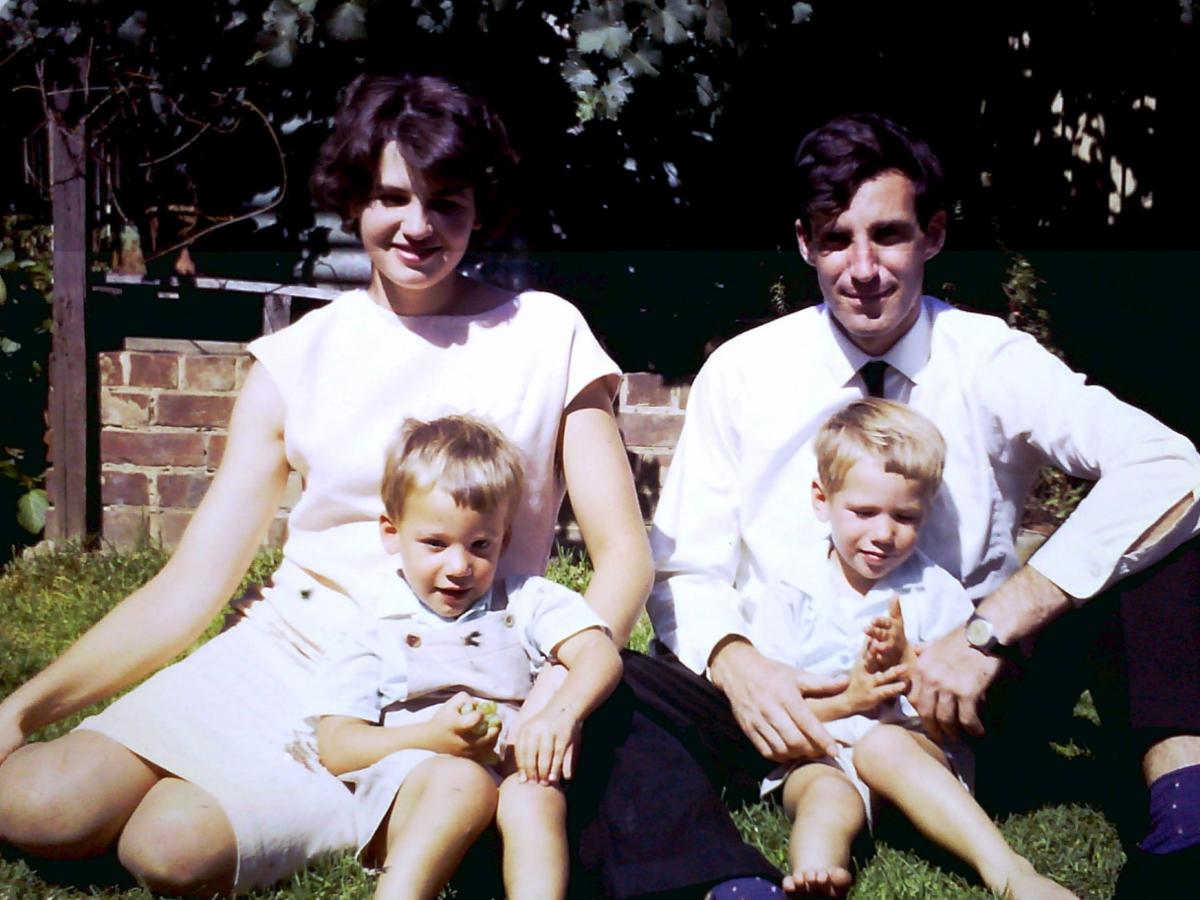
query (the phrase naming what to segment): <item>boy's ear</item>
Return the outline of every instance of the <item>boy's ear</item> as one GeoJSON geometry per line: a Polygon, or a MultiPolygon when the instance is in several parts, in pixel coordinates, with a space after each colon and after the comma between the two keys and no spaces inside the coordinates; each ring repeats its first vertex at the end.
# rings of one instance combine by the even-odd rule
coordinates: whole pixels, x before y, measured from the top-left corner
{"type": "Polygon", "coordinates": [[[829,522],[828,498],[819,481],[814,479],[811,485],[811,494],[814,511],[818,520],[822,522],[829,522]]]}
{"type": "Polygon", "coordinates": [[[512,538],[512,528],[510,525],[505,532],[502,542],[501,555],[505,552],[509,546],[512,538]]]}
{"type": "Polygon", "coordinates": [[[381,541],[386,553],[393,554],[398,553],[400,549],[400,542],[398,529],[386,513],[379,516],[379,528],[381,541]]]}

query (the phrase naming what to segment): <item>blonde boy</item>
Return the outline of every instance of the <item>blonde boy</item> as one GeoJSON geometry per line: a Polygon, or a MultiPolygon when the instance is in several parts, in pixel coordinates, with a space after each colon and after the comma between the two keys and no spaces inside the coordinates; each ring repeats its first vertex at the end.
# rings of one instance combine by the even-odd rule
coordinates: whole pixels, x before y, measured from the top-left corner
{"type": "Polygon", "coordinates": [[[378,622],[345,640],[326,673],[327,696],[318,726],[319,753],[326,766],[354,786],[360,847],[386,860],[376,897],[435,897],[478,834],[495,818],[504,843],[504,878],[508,896],[562,897],[566,890],[565,802],[558,782],[571,776],[573,749],[582,720],[616,687],[621,661],[604,625],[580,595],[535,575],[496,580],[496,566],[508,540],[523,481],[519,452],[491,426],[468,417],[452,416],[425,422],[407,420],[388,453],[382,488],[385,512],[380,518],[380,539],[399,565],[384,588],[385,608],[378,622]],[[516,710],[529,693],[536,667],[555,659],[568,669],[567,677],[545,705],[517,723],[516,710]]]}
{"type": "Polygon", "coordinates": [[[974,610],[960,584],[916,549],[921,527],[941,480],[946,445],[936,427],[920,413],[890,400],[868,399],[854,402],[826,422],[815,439],[818,475],[811,485],[816,517],[829,525],[829,537],[802,552],[785,577],[770,585],[748,612],[751,640],[764,654],[819,675],[849,675],[848,687],[837,695],[808,701],[841,747],[838,756],[775,771],[763,784],[764,794],[782,785],[784,808],[794,822],[789,845],[790,874],[784,880],[785,891],[840,896],[851,886],[850,849],[853,838],[868,822],[875,798],[893,802],[927,835],[973,865],[989,888],[1012,897],[1070,897],[1070,893],[1043,877],[1011,849],[969,792],[970,756],[961,745],[937,744],[922,732],[920,720],[905,696],[908,668],[921,644],[960,626],[974,610]]]}

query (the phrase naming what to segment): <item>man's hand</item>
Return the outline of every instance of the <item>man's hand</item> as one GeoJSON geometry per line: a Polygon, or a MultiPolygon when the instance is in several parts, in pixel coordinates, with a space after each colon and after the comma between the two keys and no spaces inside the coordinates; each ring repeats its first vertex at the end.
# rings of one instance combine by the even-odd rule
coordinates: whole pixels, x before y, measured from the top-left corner
{"type": "Polygon", "coordinates": [[[906,657],[907,644],[901,607],[898,595],[893,595],[890,602],[888,615],[875,617],[865,630],[867,639],[864,649],[863,661],[868,673],[878,673],[908,661],[906,657]]]}
{"type": "Polygon", "coordinates": [[[710,662],[711,682],[729,698],[736,721],[761,755],[777,763],[836,755],[839,747],[806,703],[805,696],[827,696],[841,692],[848,685],[845,677],[833,678],[814,675],[763,656],[746,639],[734,638],[717,647],[710,662]]]}
{"type": "Polygon", "coordinates": [[[984,730],[979,715],[979,706],[985,691],[995,678],[1001,665],[1001,660],[972,648],[967,642],[964,627],[959,628],[922,647],[911,671],[912,686],[908,696],[920,715],[930,737],[936,741],[958,738],[961,728],[973,734],[982,734],[984,730]]]}

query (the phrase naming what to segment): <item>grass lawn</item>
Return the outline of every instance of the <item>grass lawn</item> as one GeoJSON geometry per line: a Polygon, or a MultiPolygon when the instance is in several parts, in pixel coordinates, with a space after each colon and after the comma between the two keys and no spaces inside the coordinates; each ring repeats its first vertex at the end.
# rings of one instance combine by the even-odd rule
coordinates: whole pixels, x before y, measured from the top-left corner
{"type": "MultiPolygon", "coordinates": [[[[4,696],[45,666],[77,636],[121,598],[153,575],[165,560],[165,553],[154,548],[84,553],[69,548],[16,560],[0,576],[0,696],[4,696]]],[[[1006,817],[1000,824],[1008,840],[1043,872],[1085,897],[1108,898],[1123,860],[1113,827],[1099,811],[1078,801],[1087,791],[1072,797],[1059,790],[1053,804],[1006,817]]],[[[920,843],[910,832],[883,822],[879,828],[886,836],[856,855],[858,867],[852,898],[963,898],[992,896],[966,870],[920,843]]],[[[109,860],[86,867],[31,866],[6,849],[0,863],[0,898],[7,900],[64,900],[83,897],[148,898],[149,893],[118,881],[120,870],[109,860]]],[[[263,900],[346,900],[370,897],[374,881],[347,855],[313,865],[284,885],[252,895],[263,900]]],[[[776,806],[756,803],[734,814],[742,833],[776,863],[784,864],[788,824],[776,806]]],[[[550,577],[581,590],[591,573],[579,558],[564,556],[551,562],[550,577]]],[[[1057,757],[1068,770],[1077,766],[1071,784],[1092,783],[1088,753],[1072,746],[1057,757]]],[[[257,558],[246,580],[262,579],[277,562],[278,556],[264,553],[257,558]]],[[[93,709],[35,735],[44,740],[65,732],[93,709]]],[[[644,649],[651,633],[644,620],[630,644],[644,649]]],[[[205,637],[217,632],[221,617],[217,617],[205,637]]]]}

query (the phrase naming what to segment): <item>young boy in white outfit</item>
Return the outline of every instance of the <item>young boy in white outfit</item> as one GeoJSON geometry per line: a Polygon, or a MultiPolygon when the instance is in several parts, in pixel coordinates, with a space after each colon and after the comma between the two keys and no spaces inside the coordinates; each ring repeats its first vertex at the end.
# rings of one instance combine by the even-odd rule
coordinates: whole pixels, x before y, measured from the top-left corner
{"type": "Polygon", "coordinates": [[[503,840],[505,889],[509,897],[563,897],[566,891],[568,866],[564,798],[558,783],[572,774],[574,748],[582,721],[610,693],[620,678],[621,662],[604,624],[579,595],[536,575],[494,580],[498,558],[507,543],[523,482],[519,452],[492,427],[467,417],[453,416],[426,422],[407,420],[389,451],[382,488],[386,512],[380,519],[381,540],[400,566],[384,589],[380,620],[345,639],[325,674],[326,696],[317,729],[321,762],[354,788],[360,848],[386,859],[376,897],[436,897],[477,835],[495,818],[503,840]],[[548,659],[563,663],[569,674],[545,705],[516,722],[516,712],[530,691],[535,670],[548,659]]]}
{"type": "Polygon", "coordinates": [[[746,611],[752,641],[764,654],[818,675],[849,675],[849,684],[840,694],[808,701],[842,748],[838,756],[781,768],[764,780],[764,794],[782,785],[784,809],[793,821],[789,845],[790,874],[784,878],[785,891],[841,897],[851,886],[850,849],[854,837],[868,822],[875,797],[895,803],[923,833],[973,865],[989,889],[1014,898],[1071,897],[1069,892],[1039,874],[1011,848],[969,792],[971,758],[962,745],[936,744],[922,732],[920,720],[905,696],[908,668],[921,644],[959,627],[974,611],[961,585],[915,547],[925,515],[941,481],[946,446],[936,427],[920,413],[890,400],[866,399],[851,404],[826,422],[815,439],[818,477],[811,485],[816,517],[829,525],[830,537],[802,551],[786,576],[771,584],[746,611]]]}

